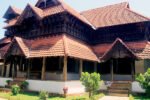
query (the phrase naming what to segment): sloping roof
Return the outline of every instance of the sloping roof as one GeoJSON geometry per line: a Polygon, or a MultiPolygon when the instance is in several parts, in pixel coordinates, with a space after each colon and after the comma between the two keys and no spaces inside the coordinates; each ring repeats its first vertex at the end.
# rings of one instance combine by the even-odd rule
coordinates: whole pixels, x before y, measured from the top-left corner
{"type": "Polygon", "coordinates": [[[27,4],[26,8],[24,10],[17,20],[18,21],[15,23],[20,23],[23,19],[23,18],[27,16],[25,14],[28,10],[29,12],[29,9],[33,11],[37,16],[39,19],[43,18],[43,10],[41,10],[41,9],[36,7],[29,4],[27,4]]]}
{"type": "Polygon", "coordinates": [[[118,37],[114,42],[114,44],[113,42],[109,49],[105,52],[101,58],[101,60],[105,61],[110,59],[111,58],[129,58],[138,59],[138,58],[132,50],[120,39],[118,37]]]}
{"type": "Polygon", "coordinates": [[[0,46],[2,44],[6,44],[11,42],[11,38],[5,37],[1,39],[0,40],[0,46]]]}
{"type": "Polygon", "coordinates": [[[78,19],[86,24],[90,25],[91,26],[93,25],[91,24],[90,23],[90,22],[76,11],[68,5],[62,0],[58,0],[58,2],[61,4],[53,6],[46,9],[41,9],[37,7],[33,6],[29,4],[27,6],[23,12],[20,17],[17,21],[18,23],[20,20],[25,15],[23,14],[26,10],[26,9],[28,6],[41,18],[48,16],[49,16],[60,13],[64,12],[68,12],[69,13],[78,19]]]}
{"type": "Polygon", "coordinates": [[[78,12],[65,3],[63,0],[56,0],[61,4],[54,6],[50,7],[46,9],[43,9],[44,17],[52,15],[63,12],[68,12],[69,13],[78,19],[86,24],[87,24],[93,27],[91,23],[85,18],[83,17],[85,16],[83,16],[78,12]]]}
{"type": "Polygon", "coordinates": [[[107,6],[94,9],[93,9],[86,11],[80,13],[91,23],[97,28],[101,27],[105,27],[110,26],[124,24],[133,23],[145,21],[150,21],[150,19],[139,14],[134,12],[129,8],[129,4],[126,2],[122,3],[121,3],[107,6]]]}
{"type": "Polygon", "coordinates": [[[8,44],[7,44],[1,47],[0,50],[0,59],[4,59],[5,54],[7,54],[7,52],[10,47],[10,43],[8,44]]]}
{"type": "MultiPolygon", "coordinates": [[[[133,42],[124,42],[124,43],[137,57],[141,59],[149,59],[150,57],[150,42],[146,41],[135,41],[133,42]]],[[[113,44],[114,43],[104,43],[106,44],[101,44],[94,46],[93,45],[93,49],[97,56],[101,59],[107,51],[111,50],[111,48],[113,44]]]]}
{"type": "Polygon", "coordinates": [[[9,13],[13,13],[19,15],[22,13],[22,10],[18,8],[10,6],[7,10],[3,17],[4,18],[8,19],[7,18],[7,17],[9,13]]]}
{"type": "Polygon", "coordinates": [[[15,18],[13,19],[8,21],[7,25],[2,28],[6,29],[7,29],[7,28],[15,25],[17,21],[17,19],[20,17],[15,18]]]}
{"type": "Polygon", "coordinates": [[[95,55],[90,47],[91,46],[89,46],[83,42],[78,40],[65,35],[60,35],[62,36],[58,36],[43,38],[32,40],[28,40],[17,37],[16,37],[14,41],[16,41],[18,44],[20,48],[24,54],[27,58],[46,57],[57,56],[66,56],[64,55],[71,57],[82,59],[94,61],[99,61],[96,55],[95,55]]]}

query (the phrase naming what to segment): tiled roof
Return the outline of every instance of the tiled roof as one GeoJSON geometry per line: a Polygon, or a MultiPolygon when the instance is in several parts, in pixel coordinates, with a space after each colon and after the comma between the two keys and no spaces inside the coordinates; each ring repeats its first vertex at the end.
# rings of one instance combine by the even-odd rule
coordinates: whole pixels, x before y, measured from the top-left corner
{"type": "Polygon", "coordinates": [[[111,58],[127,58],[128,57],[129,58],[138,59],[138,56],[124,43],[121,39],[117,38],[111,45],[109,49],[106,51],[105,52],[101,58],[101,60],[105,61],[111,58]]]}
{"type": "Polygon", "coordinates": [[[5,37],[1,39],[0,40],[0,44],[6,44],[11,42],[11,38],[5,37]]]}
{"type": "Polygon", "coordinates": [[[71,57],[82,59],[96,61],[98,61],[98,59],[96,55],[95,55],[90,47],[91,46],[89,46],[81,41],[78,40],[65,35],[61,35],[63,36],[55,36],[51,37],[43,38],[32,40],[28,40],[17,37],[16,37],[14,41],[17,41],[18,44],[24,54],[27,58],[43,57],[60,56],[66,56],[64,55],[71,57]]]}
{"type": "Polygon", "coordinates": [[[131,9],[130,11],[129,4],[125,2],[124,3],[116,4],[108,6],[102,7],[95,9],[90,10],[82,12],[81,14],[91,23],[97,28],[101,27],[105,27],[110,26],[124,24],[133,23],[145,21],[150,21],[150,19],[139,14],[134,12],[131,9]]]}
{"type": "MultiPolygon", "coordinates": [[[[93,25],[89,23],[88,20],[81,15],[79,14],[81,13],[79,13],[72,8],[68,5],[62,0],[59,0],[57,1],[61,3],[58,5],[53,6],[46,9],[43,9],[43,10],[37,7],[33,6],[29,4],[27,6],[23,12],[20,16],[18,20],[17,21],[17,22],[21,22],[20,21],[23,17],[24,15],[25,17],[24,13],[27,7],[29,6],[40,18],[45,18],[43,17],[49,16],[60,13],[64,12],[68,12],[69,13],[81,21],[91,26],[93,25]]],[[[13,23],[13,24],[7,26],[11,26],[16,24],[17,23],[13,23]]]]}
{"type": "Polygon", "coordinates": [[[29,9],[33,11],[37,16],[39,19],[43,18],[43,10],[41,10],[41,9],[36,7],[29,4],[28,4],[22,13],[17,20],[16,25],[17,23],[21,23],[21,22],[24,18],[24,17],[28,16],[26,14],[27,11],[29,11],[29,9]]]}
{"type": "Polygon", "coordinates": [[[11,43],[7,44],[1,47],[0,50],[0,59],[4,59],[4,57],[8,50],[10,46],[10,44],[11,43]]]}
{"type": "Polygon", "coordinates": [[[22,10],[18,8],[14,7],[11,6],[11,8],[16,14],[20,15],[22,12],[22,10]]]}
{"type": "MultiPolygon", "coordinates": [[[[125,44],[138,58],[142,59],[146,59],[150,58],[150,43],[147,41],[135,41],[133,42],[125,42],[125,44]]],[[[112,43],[104,43],[106,44],[101,44],[94,46],[93,45],[93,49],[97,56],[101,59],[104,55],[105,53],[111,49],[112,45],[112,43]]]]}
{"type": "Polygon", "coordinates": [[[6,29],[7,29],[7,28],[15,25],[17,21],[17,20],[19,17],[16,18],[8,21],[7,25],[2,28],[6,29]]]}
{"type": "Polygon", "coordinates": [[[3,17],[7,19],[7,17],[10,12],[16,14],[20,15],[22,12],[22,10],[18,8],[10,6],[6,12],[3,17]]]}

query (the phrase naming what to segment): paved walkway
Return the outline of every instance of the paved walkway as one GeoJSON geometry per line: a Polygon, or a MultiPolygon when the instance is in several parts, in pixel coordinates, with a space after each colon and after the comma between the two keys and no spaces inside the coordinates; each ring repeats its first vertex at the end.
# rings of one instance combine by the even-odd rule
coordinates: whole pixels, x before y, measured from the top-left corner
{"type": "Polygon", "coordinates": [[[105,96],[99,100],[129,100],[129,97],[124,97],[112,96],[105,96]]]}

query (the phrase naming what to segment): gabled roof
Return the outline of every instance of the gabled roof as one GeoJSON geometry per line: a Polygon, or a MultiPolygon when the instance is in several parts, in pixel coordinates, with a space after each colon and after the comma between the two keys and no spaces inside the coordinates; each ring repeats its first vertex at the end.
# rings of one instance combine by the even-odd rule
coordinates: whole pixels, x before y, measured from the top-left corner
{"type": "MultiPolygon", "coordinates": [[[[127,42],[123,42],[125,46],[126,45],[129,49],[130,50],[140,59],[149,59],[150,57],[150,42],[143,40],[145,41],[139,41],[127,42]]],[[[112,46],[114,43],[106,43],[102,44],[96,45],[92,47],[94,51],[96,54],[100,59],[101,60],[104,55],[105,54],[109,51],[111,50],[112,46]]]]}
{"type": "Polygon", "coordinates": [[[95,55],[90,47],[91,46],[89,46],[83,42],[75,39],[66,35],[60,35],[62,36],[58,36],[43,38],[32,40],[28,40],[17,37],[16,36],[15,40],[19,46],[21,51],[19,52],[23,52],[24,56],[26,56],[28,58],[46,57],[61,56],[67,56],[82,59],[94,61],[99,61],[96,55],[95,55]]]}
{"type": "Polygon", "coordinates": [[[110,59],[111,58],[130,58],[137,59],[138,58],[132,50],[130,50],[130,49],[121,39],[117,38],[111,46],[104,54],[101,58],[102,61],[105,61],[110,59]]]}
{"type": "Polygon", "coordinates": [[[6,29],[7,27],[15,25],[17,23],[21,23],[21,22],[23,19],[23,17],[26,17],[26,14],[24,14],[31,10],[41,19],[42,18],[56,14],[64,12],[67,12],[81,21],[86,24],[92,27],[95,27],[85,18],[83,18],[85,17],[79,14],[81,13],[79,13],[72,8],[68,5],[62,0],[57,0],[59,3],[59,5],[54,5],[56,6],[49,7],[45,9],[41,9],[37,7],[33,6],[29,4],[28,4],[22,13],[17,20],[17,22],[7,26],[6,25],[6,29]]]}
{"type": "MultiPolygon", "coordinates": [[[[39,19],[43,18],[43,11],[41,9],[36,7],[29,4],[28,3],[26,7],[20,16],[19,17],[16,23],[21,23],[23,20],[25,16],[26,18],[29,14],[26,15],[26,13],[29,13],[27,12],[33,11],[34,13],[37,17],[39,19]]],[[[31,14],[31,13],[30,12],[30,14],[31,14]]]]}
{"type": "Polygon", "coordinates": [[[56,0],[61,4],[54,6],[50,7],[46,9],[43,9],[44,15],[44,17],[52,15],[63,12],[68,12],[69,13],[78,19],[86,24],[90,25],[90,26],[94,27],[87,19],[78,12],[65,3],[63,0],[56,0]]]}
{"type": "Polygon", "coordinates": [[[4,18],[8,19],[9,14],[13,14],[20,15],[22,12],[22,10],[15,7],[10,6],[7,10],[3,17],[4,18]]]}
{"type": "Polygon", "coordinates": [[[150,19],[146,17],[134,12],[129,8],[129,4],[126,2],[122,3],[121,3],[107,6],[94,9],[93,9],[86,11],[80,13],[91,23],[97,28],[103,27],[107,27],[110,26],[123,24],[134,23],[145,21],[150,21],[150,19]]]}

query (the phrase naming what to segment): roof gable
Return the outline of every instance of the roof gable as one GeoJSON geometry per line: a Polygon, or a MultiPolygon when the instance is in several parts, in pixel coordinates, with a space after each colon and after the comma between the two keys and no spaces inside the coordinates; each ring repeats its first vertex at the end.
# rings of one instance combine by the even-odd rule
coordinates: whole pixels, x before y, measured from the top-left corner
{"type": "Polygon", "coordinates": [[[43,11],[39,8],[33,6],[29,4],[28,4],[24,10],[23,12],[18,19],[16,23],[19,24],[26,18],[34,16],[38,18],[39,19],[41,19],[43,16],[43,11]]]}
{"type": "Polygon", "coordinates": [[[60,4],[61,3],[57,0],[38,0],[38,1],[35,6],[39,8],[43,8],[41,9],[45,8],[55,6],[60,4]]]}
{"type": "Polygon", "coordinates": [[[101,58],[102,61],[104,61],[108,60],[112,58],[131,58],[135,59],[139,58],[135,55],[137,54],[133,54],[135,53],[131,50],[130,49],[121,39],[117,38],[113,44],[111,46],[104,54],[101,58]]]}
{"type": "Polygon", "coordinates": [[[12,17],[15,16],[13,17],[18,16],[22,13],[22,10],[18,9],[18,8],[10,6],[7,10],[3,17],[3,18],[10,19],[12,15],[12,17]]]}

